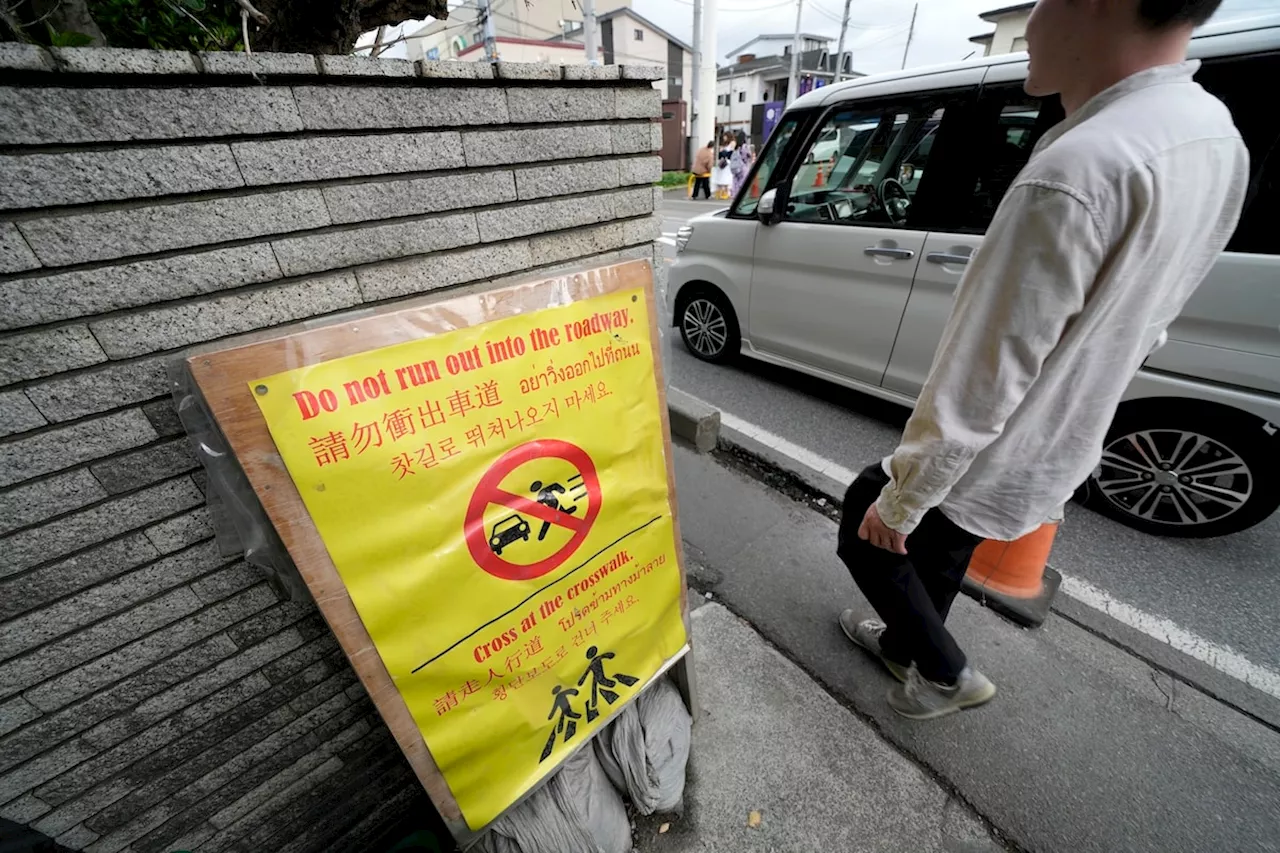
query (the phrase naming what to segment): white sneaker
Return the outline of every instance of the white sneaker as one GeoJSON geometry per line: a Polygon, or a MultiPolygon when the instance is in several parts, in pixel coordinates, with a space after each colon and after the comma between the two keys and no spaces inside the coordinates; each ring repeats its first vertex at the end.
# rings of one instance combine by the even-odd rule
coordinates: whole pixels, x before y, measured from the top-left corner
{"type": "Polygon", "coordinates": [[[962,710],[977,707],[990,701],[996,695],[996,688],[992,682],[972,667],[966,666],[959,675],[956,684],[950,687],[924,679],[913,665],[903,685],[891,688],[887,696],[888,703],[895,712],[911,719],[923,720],[941,717],[962,710]]]}
{"type": "Polygon", "coordinates": [[[900,682],[906,682],[909,665],[904,665],[885,658],[881,650],[880,639],[887,626],[880,620],[870,619],[857,622],[854,611],[849,609],[842,612],[838,620],[841,628],[850,640],[879,659],[886,669],[900,682]]]}

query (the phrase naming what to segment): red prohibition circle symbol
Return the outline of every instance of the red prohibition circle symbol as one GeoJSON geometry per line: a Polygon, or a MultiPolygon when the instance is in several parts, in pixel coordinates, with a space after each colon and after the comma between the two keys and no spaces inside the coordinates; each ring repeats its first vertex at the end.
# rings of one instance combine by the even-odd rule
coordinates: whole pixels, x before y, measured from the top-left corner
{"type": "MultiPolygon", "coordinates": [[[[479,567],[493,576],[507,580],[520,581],[538,578],[556,569],[569,559],[586,538],[600,511],[601,495],[599,480],[594,464],[587,453],[575,445],[557,439],[542,439],[525,443],[513,449],[497,460],[481,478],[469,502],[464,522],[464,536],[471,556],[479,567]],[[580,473],[588,498],[588,505],[584,515],[569,514],[523,495],[518,495],[501,488],[502,481],[520,465],[543,458],[559,458],[576,467],[580,473]],[[505,559],[499,551],[503,544],[501,533],[486,530],[484,514],[490,504],[498,504],[523,517],[568,529],[573,535],[555,554],[533,564],[518,564],[505,559]]],[[[509,528],[517,535],[527,536],[531,528],[527,523],[522,527],[509,528]]]]}

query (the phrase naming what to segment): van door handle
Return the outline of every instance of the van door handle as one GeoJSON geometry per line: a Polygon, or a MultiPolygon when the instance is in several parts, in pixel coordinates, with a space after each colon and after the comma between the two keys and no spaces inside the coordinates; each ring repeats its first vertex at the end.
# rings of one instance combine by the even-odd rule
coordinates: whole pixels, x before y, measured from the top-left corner
{"type": "Polygon", "coordinates": [[[864,249],[864,254],[870,256],[891,258],[894,259],[909,259],[914,257],[915,252],[909,249],[871,246],[864,249]]]}
{"type": "Polygon", "coordinates": [[[933,252],[926,255],[926,260],[931,263],[943,265],[948,264],[967,265],[970,260],[970,256],[945,252],[933,252]]]}

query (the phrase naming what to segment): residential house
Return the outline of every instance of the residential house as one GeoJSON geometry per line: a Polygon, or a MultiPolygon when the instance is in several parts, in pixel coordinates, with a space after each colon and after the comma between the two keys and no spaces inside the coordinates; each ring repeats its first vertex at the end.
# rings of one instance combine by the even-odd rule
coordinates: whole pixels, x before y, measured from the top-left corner
{"type": "MultiPolygon", "coordinates": [[[[575,0],[531,0],[527,2],[491,3],[494,28],[501,49],[502,44],[529,46],[528,42],[539,42],[562,37],[576,28],[580,34],[582,25],[581,5],[575,0]]],[[[410,60],[435,60],[468,59],[469,48],[484,44],[484,27],[474,3],[451,7],[448,20],[434,20],[409,35],[406,42],[407,56],[410,60]]],[[[597,13],[605,12],[630,4],[631,0],[597,0],[597,13]]],[[[524,56],[528,51],[518,50],[512,53],[524,56]]],[[[509,61],[537,61],[513,58],[509,61]]],[[[585,55],[580,53],[578,61],[584,61],[585,55]]]]}
{"type": "MultiPolygon", "coordinates": [[[[733,61],[717,70],[717,124],[725,130],[745,133],[759,144],[763,141],[764,130],[763,117],[767,103],[776,106],[786,103],[791,69],[792,34],[760,35],[726,55],[733,61]]],[[[802,34],[801,41],[799,94],[833,83],[839,59],[830,48],[830,39],[822,35],[802,34]]],[[[851,68],[850,56],[847,51],[844,57],[843,79],[862,76],[851,68]]]]}
{"type": "Polygon", "coordinates": [[[1027,22],[1036,3],[1027,2],[996,9],[979,15],[982,20],[995,25],[995,29],[991,32],[971,37],[970,41],[982,47],[984,56],[1026,51],[1025,33],[1027,22]]]}
{"type": "MultiPolygon", "coordinates": [[[[664,168],[683,169],[688,151],[684,142],[691,126],[692,108],[687,87],[692,73],[692,47],[630,8],[630,0],[596,0],[597,20],[597,62],[604,64],[644,64],[665,66],[667,76],[653,84],[663,95],[664,168]]],[[[560,64],[579,64],[587,61],[580,4],[574,0],[533,0],[497,5],[492,14],[500,59],[515,62],[548,62],[560,64]]],[[[483,26],[472,7],[451,8],[448,21],[433,21],[408,37],[407,50],[409,59],[434,59],[468,61],[485,61],[483,26]]]]}

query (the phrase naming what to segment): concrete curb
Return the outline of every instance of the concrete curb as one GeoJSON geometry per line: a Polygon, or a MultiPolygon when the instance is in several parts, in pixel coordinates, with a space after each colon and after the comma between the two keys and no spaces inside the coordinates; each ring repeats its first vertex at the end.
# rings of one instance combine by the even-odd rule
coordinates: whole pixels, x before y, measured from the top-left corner
{"type": "Polygon", "coordinates": [[[675,388],[669,388],[667,396],[672,435],[691,443],[699,453],[706,453],[716,448],[721,430],[721,415],[720,411],[703,401],[675,388]]]}
{"type": "Polygon", "coordinates": [[[727,413],[720,413],[720,445],[758,459],[793,476],[820,496],[837,505],[841,504],[846,491],[856,476],[856,472],[833,463],[785,439],[727,413]]]}
{"type": "MultiPolygon", "coordinates": [[[[843,467],[785,439],[726,413],[721,413],[720,446],[745,454],[794,477],[808,488],[836,506],[841,506],[847,489],[858,473],[843,467]]],[[[1004,596],[967,577],[961,587],[965,594],[1004,617],[1024,627],[1036,628],[1046,620],[1061,581],[1061,575],[1051,567],[1046,567],[1043,594],[1032,601],[1022,601],[1004,596]]]]}
{"type": "MultiPolygon", "coordinates": [[[[1168,643],[1117,620],[1110,614],[1080,601],[1067,593],[1057,594],[1063,578],[1051,565],[1046,569],[1045,584],[1054,592],[1042,605],[1046,615],[1051,612],[1111,644],[1117,648],[1148,663],[1155,670],[1169,674],[1211,698],[1274,728],[1280,728],[1280,701],[1258,691],[1245,682],[1171,647],[1168,643]]],[[[740,453],[793,477],[818,496],[837,506],[841,506],[846,489],[858,473],[837,465],[785,439],[722,411],[718,448],[740,453]]],[[[1017,624],[1027,625],[1025,617],[1001,611],[991,592],[972,582],[966,582],[961,589],[979,603],[1017,624]]]]}

